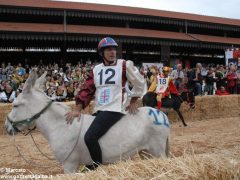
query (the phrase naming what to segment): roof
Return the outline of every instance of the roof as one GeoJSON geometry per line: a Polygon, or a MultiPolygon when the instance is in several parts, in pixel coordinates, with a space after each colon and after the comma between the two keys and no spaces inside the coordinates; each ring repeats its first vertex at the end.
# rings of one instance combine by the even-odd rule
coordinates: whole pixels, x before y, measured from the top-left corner
{"type": "Polygon", "coordinates": [[[1,0],[0,5],[12,6],[16,6],[42,8],[64,9],[71,10],[80,10],[95,11],[104,12],[121,13],[135,15],[143,15],[168,18],[181,19],[195,21],[205,22],[209,23],[213,23],[229,25],[240,26],[240,19],[234,19],[217,17],[200,15],[184,13],[159,10],[148,9],[131,7],[118,6],[110,5],[97,4],[87,3],[65,2],[44,0],[26,0],[22,1],[18,0],[1,0]]]}
{"type": "MultiPolygon", "coordinates": [[[[75,25],[67,25],[67,29],[66,33],[72,34],[76,34],[99,35],[104,35],[106,36],[111,35],[115,36],[134,37],[145,38],[168,39],[174,40],[193,41],[198,41],[214,43],[233,44],[240,44],[240,38],[231,38],[212,36],[205,35],[193,34],[188,35],[184,33],[151,30],[140,29],[126,28],[107,27],[97,26],[75,25]]],[[[10,23],[0,22],[0,31],[17,32],[26,32],[49,33],[64,33],[64,26],[59,24],[50,24],[28,23],[10,23]]]]}

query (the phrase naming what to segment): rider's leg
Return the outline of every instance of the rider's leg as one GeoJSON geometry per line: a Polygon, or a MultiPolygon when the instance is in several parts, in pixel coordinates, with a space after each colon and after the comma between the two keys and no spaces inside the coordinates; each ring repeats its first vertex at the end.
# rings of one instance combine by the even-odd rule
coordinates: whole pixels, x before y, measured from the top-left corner
{"type": "Polygon", "coordinates": [[[98,164],[101,164],[102,162],[102,154],[100,146],[98,142],[99,138],[105,134],[115,123],[123,117],[123,115],[122,113],[106,111],[101,111],[103,112],[98,113],[96,117],[90,126],[86,133],[84,137],[85,142],[88,148],[93,161],[98,164]]]}

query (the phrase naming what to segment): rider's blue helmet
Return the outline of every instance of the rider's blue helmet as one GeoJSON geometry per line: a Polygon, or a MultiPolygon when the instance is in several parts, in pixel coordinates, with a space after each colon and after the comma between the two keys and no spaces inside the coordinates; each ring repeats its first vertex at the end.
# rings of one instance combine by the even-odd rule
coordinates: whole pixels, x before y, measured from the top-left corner
{"type": "Polygon", "coordinates": [[[115,41],[115,40],[109,37],[106,37],[104,38],[99,42],[98,47],[98,52],[101,56],[102,54],[102,52],[104,48],[111,47],[118,47],[118,45],[115,41]]]}

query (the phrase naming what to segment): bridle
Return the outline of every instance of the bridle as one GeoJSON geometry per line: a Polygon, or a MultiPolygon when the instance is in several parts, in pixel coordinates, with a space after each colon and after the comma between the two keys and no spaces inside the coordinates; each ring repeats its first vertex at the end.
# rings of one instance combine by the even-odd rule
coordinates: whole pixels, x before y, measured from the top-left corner
{"type": "MultiPolygon", "coordinates": [[[[22,125],[27,124],[29,128],[29,125],[36,120],[50,107],[53,102],[54,101],[50,101],[41,111],[30,118],[28,118],[18,121],[14,121],[8,116],[7,115],[7,120],[9,121],[13,128],[16,132],[21,132],[17,127],[18,125],[22,125]]],[[[33,129],[29,129],[29,132],[26,134],[24,135],[27,135],[32,131],[37,128],[35,126],[33,129]]]]}
{"type": "MultiPolygon", "coordinates": [[[[21,132],[16,126],[20,124],[27,124],[29,128],[29,126],[32,122],[36,120],[50,107],[53,102],[54,101],[50,101],[41,111],[30,118],[24,119],[20,121],[14,121],[7,116],[7,119],[11,124],[15,131],[20,132],[21,132]]],[[[27,163],[33,166],[43,168],[48,168],[52,167],[61,166],[61,164],[59,163],[52,166],[40,165],[34,163],[26,159],[20,151],[19,147],[16,142],[15,138],[15,134],[13,131],[13,142],[19,154],[24,160],[27,163]]],[[[80,125],[80,129],[77,138],[76,142],[73,147],[69,154],[63,159],[62,163],[64,163],[70,156],[74,150],[78,143],[82,128],[81,128],[83,123],[84,117],[85,116],[81,116],[80,125]]],[[[46,157],[47,159],[52,160],[56,160],[53,158],[51,158],[44,154],[40,149],[36,143],[31,133],[35,128],[36,130],[36,126],[32,129],[28,129],[29,131],[25,134],[24,134],[25,136],[29,134],[30,134],[33,141],[36,147],[42,155],[46,157]]]]}

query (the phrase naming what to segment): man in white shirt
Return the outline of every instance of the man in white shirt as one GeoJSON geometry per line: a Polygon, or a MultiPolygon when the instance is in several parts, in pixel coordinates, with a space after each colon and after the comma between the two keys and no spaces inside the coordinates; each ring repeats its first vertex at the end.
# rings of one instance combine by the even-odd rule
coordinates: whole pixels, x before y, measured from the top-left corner
{"type": "Polygon", "coordinates": [[[172,77],[174,81],[174,83],[177,89],[179,89],[179,86],[181,82],[182,82],[184,78],[184,74],[182,70],[182,65],[181,64],[177,64],[177,69],[175,70],[173,70],[172,75],[172,77]]]}
{"type": "Polygon", "coordinates": [[[16,97],[16,95],[15,91],[13,91],[12,87],[8,84],[7,84],[4,91],[0,93],[0,102],[11,103],[13,102],[16,97]]]}

